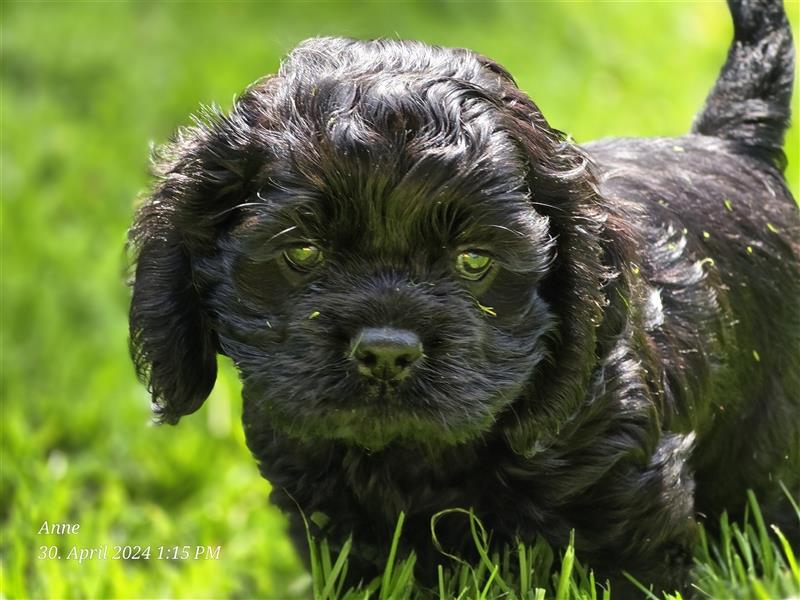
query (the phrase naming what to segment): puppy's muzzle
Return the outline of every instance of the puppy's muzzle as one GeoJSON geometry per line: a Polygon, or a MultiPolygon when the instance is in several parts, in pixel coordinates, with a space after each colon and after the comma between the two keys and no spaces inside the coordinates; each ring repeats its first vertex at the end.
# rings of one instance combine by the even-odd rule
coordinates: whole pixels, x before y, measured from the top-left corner
{"type": "Polygon", "coordinates": [[[413,366],[423,355],[423,347],[419,336],[410,330],[391,328],[364,328],[354,338],[351,344],[350,356],[355,362],[360,373],[366,377],[384,382],[398,381],[408,376],[413,366]]]}

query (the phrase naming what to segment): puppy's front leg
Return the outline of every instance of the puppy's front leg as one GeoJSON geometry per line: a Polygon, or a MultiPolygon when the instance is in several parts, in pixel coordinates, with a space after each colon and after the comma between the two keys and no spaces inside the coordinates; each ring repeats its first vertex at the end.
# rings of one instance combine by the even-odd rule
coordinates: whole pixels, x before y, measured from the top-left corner
{"type": "Polygon", "coordinates": [[[597,484],[570,510],[589,511],[592,520],[577,518],[577,546],[580,554],[581,546],[586,547],[585,560],[592,566],[596,565],[601,576],[605,572],[610,574],[615,597],[637,597],[641,594],[619,573],[622,569],[646,585],[652,584],[655,591],[672,592],[686,588],[692,560],[692,547],[697,535],[697,524],[694,517],[694,480],[686,461],[694,441],[694,435],[667,434],[663,437],[645,468],[632,462],[597,484]],[[617,560],[608,561],[609,555],[617,560]]]}

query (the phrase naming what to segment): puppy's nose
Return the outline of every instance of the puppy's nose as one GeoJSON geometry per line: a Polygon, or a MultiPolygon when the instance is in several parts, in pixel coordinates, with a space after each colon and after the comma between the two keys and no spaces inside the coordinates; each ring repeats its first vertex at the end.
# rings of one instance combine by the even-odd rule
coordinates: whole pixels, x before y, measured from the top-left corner
{"type": "Polygon", "coordinates": [[[413,365],[423,354],[423,346],[417,334],[408,330],[392,328],[365,328],[352,340],[350,356],[356,361],[359,372],[365,376],[385,381],[399,380],[407,376],[413,365]]]}

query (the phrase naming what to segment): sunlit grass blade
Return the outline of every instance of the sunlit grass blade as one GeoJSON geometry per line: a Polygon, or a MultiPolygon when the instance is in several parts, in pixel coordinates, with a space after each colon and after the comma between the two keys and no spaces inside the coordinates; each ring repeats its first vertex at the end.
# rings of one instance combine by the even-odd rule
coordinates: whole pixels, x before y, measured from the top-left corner
{"type": "Polygon", "coordinates": [[[563,557],[559,579],[555,597],[558,600],[568,600],[569,584],[575,559],[574,546],[574,532],[571,532],[569,545],[566,550],[563,557]]]}
{"type": "Polygon", "coordinates": [[[393,572],[397,556],[397,552],[402,531],[405,520],[405,515],[402,511],[398,518],[388,556],[382,579],[382,583],[380,591],[380,596],[381,600],[387,600],[391,597],[390,593],[392,581],[393,572]]]}
{"type": "Polygon", "coordinates": [[[634,585],[638,589],[642,592],[643,596],[649,600],[661,600],[653,592],[652,590],[639,581],[628,572],[623,572],[624,577],[634,585]]]}
{"type": "Polygon", "coordinates": [[[755,495],[752,491],[748,490],[748,501],[753,518],[755,522],[758,539],[758,544],[752,544],[758,551],[759,557],[763,563],[764,573],[768,575],[772,574],[774,569],[774,547],[771,540],[755,495]]]}
{"type": "Polygon", "coordinates": [[[469,514],[470,528],[473,540],[480,557],[480,564],[493,573],[492,580],[496,577],[497,585],[505,592],[511,594],[511,589],[507,584],[497,573],[494,562],[489,556],[487,550],[489,541],[488,536],[480,520],[470,510],[469,514]]]}
{"type": "Polygon", "coordinates": [[[789,541],[778,527],[772,524],[773,531],[778,538],[791,574],[797,587],[800,589],[800,569],[792,547],[789,541]]]}
{"type": "Polygon", "coordinates": [[[529,589],[531,564],[530,564],[526,546],[521,541],[517,545],[519,572],[519,593],[522,598],[528,597],[529,589]]]}
{"type": "Polygon", "coordinates": [[[326,555],[325,560],[327,567],[325,574],[326,582],[325,587],[323,588],[320,600],[335,599],[341,597],[341,591],[347,570],[346,564],[352,544],[352,538],[348,538],[342,547],[332,567],[330,566],[329,547],[325,546],[323,554],[326,555]]]}

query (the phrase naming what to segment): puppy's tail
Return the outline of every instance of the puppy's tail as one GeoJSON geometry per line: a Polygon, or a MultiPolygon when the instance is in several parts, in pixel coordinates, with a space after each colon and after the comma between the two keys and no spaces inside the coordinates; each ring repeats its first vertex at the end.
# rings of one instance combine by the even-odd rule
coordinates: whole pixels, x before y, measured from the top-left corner
{"type": "Polygon", "coordinates": [[[692,129],[693,133],[722,138],[742,144],[749,153],[757,155],[782,170],[786,167],[786,158],[782,149],[785,133],[789,123],[794,70],[794,52],[790,27],[781,0],[728,0],[734,26],[734,37],[725,63],[702,109],[695,119],[692,129]]]}

